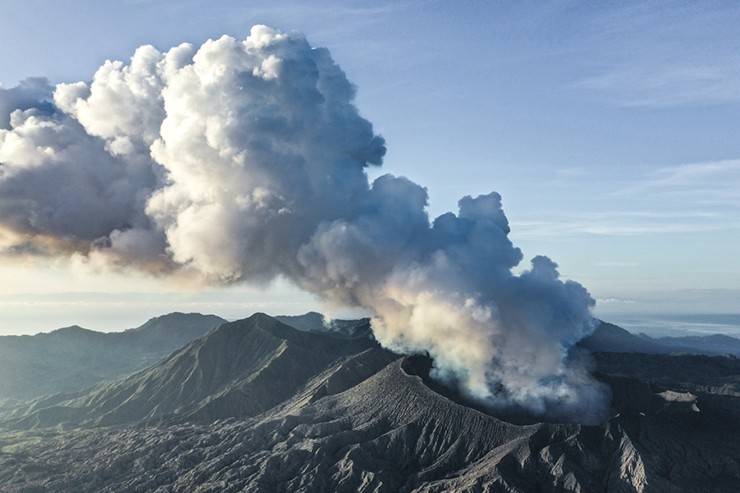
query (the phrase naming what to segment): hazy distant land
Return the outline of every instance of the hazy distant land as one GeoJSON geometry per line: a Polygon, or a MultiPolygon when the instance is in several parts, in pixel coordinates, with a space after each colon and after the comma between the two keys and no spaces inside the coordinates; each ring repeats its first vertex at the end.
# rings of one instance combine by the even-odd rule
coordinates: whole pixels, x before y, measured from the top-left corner
{"type": "Polygon", "coordinates": [[[657,314],[637,316],[631,315],[613,316],[608,319],[634,333],[644,333],[653,337],[676,336],[696,336],[716,334],[723,334],[735,337],[740,337],[740,314],[657,314]]]}

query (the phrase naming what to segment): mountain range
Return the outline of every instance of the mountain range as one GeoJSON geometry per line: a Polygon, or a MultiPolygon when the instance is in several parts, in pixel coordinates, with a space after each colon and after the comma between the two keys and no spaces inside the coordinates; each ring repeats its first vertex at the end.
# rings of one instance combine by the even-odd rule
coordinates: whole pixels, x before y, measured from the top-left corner
{"type": "MultiPolygon", "coordinates": [[[[426,355],[402,356],[383,349],[370,337],[369,320],[347,321],[327,327],[321,316],[282,317],[298,329],[262,313],[247,319],[220,325],[153,365],[116,380],[0,408],[0,485],[5,492],[120,491],[226,492],[233,491],[367,491],[386,492],[581,491],[737,491],[740,476],[740,360],[732,356],[630,352],[593,352],[594,374],[612,389],[611,414],[602,424],[590,426],[518,420],[481,409],[428,377],[432,363],[426,355]]],[[[608,324],[598,329],[608,335],[608,324]]]]}
{"type": "Polygon", "coordinates": [[[187,343],[203,336],[210,330],[222,324],[225,320],[214,315],[173,313],[151,319],[140,327],[120,332],[102,333],[74,326],[34,335],[0,336],[0,405],[6,401],[25,400],[53,393],[79,390],[104,380],[110,380],[126,375],[155,363],[187,343]]]}
{"type": "Polygon", "coordinates": [[[658,337],[654,338],[644,334],[635,335],[624,329],[613,324],[601,321],[592,334],[580,341],[579,345],[592,351],[653,354],[682,354],[731,355],[740,356],[740,339],[727,335],[717,334],[697,336],[658,337]]]}

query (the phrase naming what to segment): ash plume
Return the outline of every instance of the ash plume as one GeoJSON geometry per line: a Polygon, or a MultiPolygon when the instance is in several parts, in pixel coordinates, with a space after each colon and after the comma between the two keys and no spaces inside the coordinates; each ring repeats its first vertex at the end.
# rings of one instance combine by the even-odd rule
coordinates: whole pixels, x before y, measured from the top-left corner
{"type": "Polygon", "coordinates": [[[44,79],[29,79],[13,89],[0,89],[0,248],[4,255],[73,256],[102,268],[143,270],[159,275],[184,275],[207,283],[268,282],[280,275],[331,304],[366,308],[372,312],[374,335],[383,346],[406,352],[427,352],[434,358],[436,377],[458,384],[463,392],[494,407],[518,406],[538,414],[588,422],[597,421],[607,404],[601,387],[568,353],[571,346],[593,330],[592,297],[578,282],[560,280],[556,264],[542,255],[531,260],[531,269],[517,276],[512,273],[523,257],[508,237],[509,227],[498,193],[460,199],[458,213],[446,213],[430,222],[426,210],[428,198],[425,188],[403,177],[384,175],[369,183],[365,167],[380,165],[387,148],[353,104],[355,89],[325,48],[312,48],[300,34],[286,34],[264,26],[255,26],[244,41],[225,36],[196,47],[186,43],[163,53],[148,45],[138,48],[129,62],[107,61],[90,81],[50,86],[44,79]]]}

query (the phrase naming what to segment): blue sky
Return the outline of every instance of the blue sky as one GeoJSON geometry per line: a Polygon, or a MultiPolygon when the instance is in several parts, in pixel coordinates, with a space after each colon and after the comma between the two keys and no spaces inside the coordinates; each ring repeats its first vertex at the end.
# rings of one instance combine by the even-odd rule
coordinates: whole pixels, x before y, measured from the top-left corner
{"type": "MultiPolygon", "coordinates": [[[[27,76],[47,76],[53,83],[87,80],[106,59],[127,60],[139,45],[152,44],[161,51],[185,41],[196,43],[225,34],[244,39],[252,25],[260,22],[287,31],[300,29],[314,46],[326,46],[358,89],[357,107],[387,140],[388,151],[382,171],[409,177],[429,190],[431,217],[455,208],[459,197],[499,191],[512,228],[511,237],[527,259],[542,253],[557,261],[563,276],[583,283],[598,301],[596,314],[611,320],[643,313],[740,313],[740,304],[740,42],[740,5],[735,2],[549,2],[537,5],[521,2],[349,2],[170,2],[147,0],[112,2],[86,1],[30,1],[0,2],[0,82],[8,89],[27,76]]],[[[74,323],[100,330],[117,330],[142,323],[148,317],[172,310],[213,312],[233,319],[260,310],[276,313],[297,313],[314,307],[312,298],[282,284],[267,292],[247,287],[184,292],[167,283],[140,276],[84,273],[64,264],[21,264],[0,262],[0,333],[34,332],[74,323]]]]}

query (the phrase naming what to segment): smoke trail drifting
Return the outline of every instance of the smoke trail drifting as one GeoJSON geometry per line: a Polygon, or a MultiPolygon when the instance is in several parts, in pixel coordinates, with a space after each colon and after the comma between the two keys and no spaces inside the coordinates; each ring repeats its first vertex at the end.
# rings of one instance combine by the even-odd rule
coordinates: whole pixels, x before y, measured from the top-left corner
{"type": "Polygon", "coordinates": [[[457,382],[465,392],[495,405],[520,405],[537,412],[595,420],[603,402],[599,385],[567,357],[568,348],[592,330],[591,297],[579,283],[560,280],[555,264],[545,257],[533,258],[531,270],[515,277],[511,271],[523,258],[508,238],[509,228],[498,193],[460,199],[458,214],[447,213],[430,222],[426,212],[427,190],[407,179],[386,174],[369,184],[364,167],[381,164],[386,148],[352,103],[355,89],[325,49],[312,48],[303,37],[256,25],[244,42],[226,36],[198,47],[185,44],[162,53],[150,46],[139,47],[128,64],[106,61],[90,81],[51,87],[42,79],[29,79],[14,89],[0,89],[0,247],[5,255],[80,256],[100,266],[189,275],[209,283],[266,282],[281,275],[330,303],[371,309],[375,335],[383,345],[402,351],[425,351],[434,357],[437,375],[457,382]]]}

